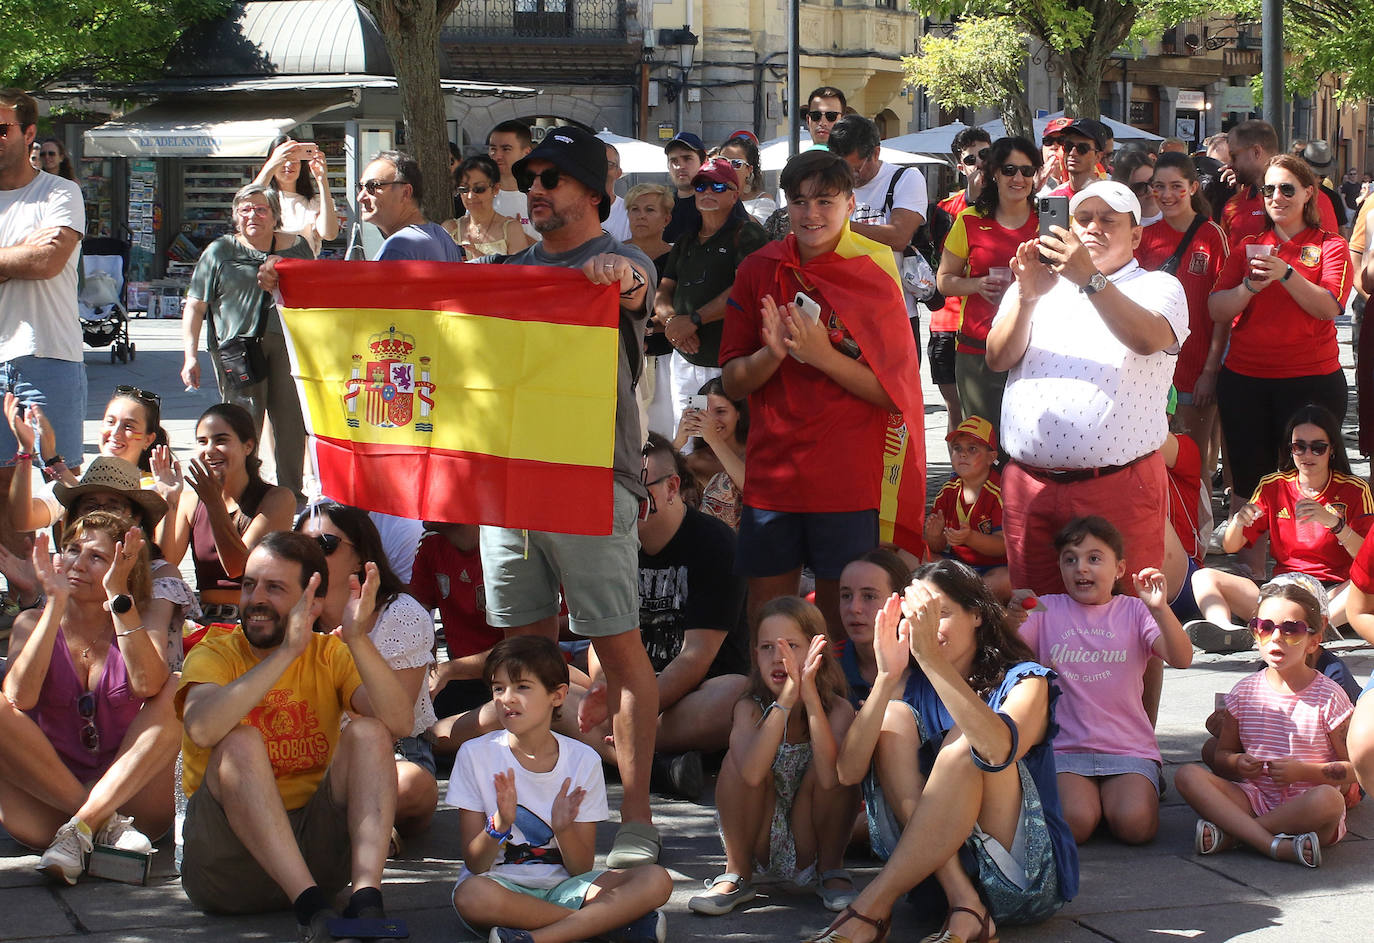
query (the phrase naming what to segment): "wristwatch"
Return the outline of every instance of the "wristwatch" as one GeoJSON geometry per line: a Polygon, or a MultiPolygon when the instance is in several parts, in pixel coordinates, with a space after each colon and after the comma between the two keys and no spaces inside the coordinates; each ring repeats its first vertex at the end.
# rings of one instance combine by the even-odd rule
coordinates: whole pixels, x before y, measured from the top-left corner
{"type": "Polygon", "coordinates": [[[1080,289],[1084,294],[1090,296],[1104,289],[1108,284],[1108,280],[1106,276],[1100,272],[1095,271],[1086,284],[1080,289]]]}
{"type": "Polygon", "coordinates": [[[1283,275],[1278,279],[1282,282],[1287,282],[1293,274],[1294,270],[1293,266],[1290,264],[1283,275]]]}
{"type": "Polygon", "coordinates": [[[688,316],[690,321],[695,327],[700,328],[702,327],[702,318],[699,311],[693,309],[688,316]]]}

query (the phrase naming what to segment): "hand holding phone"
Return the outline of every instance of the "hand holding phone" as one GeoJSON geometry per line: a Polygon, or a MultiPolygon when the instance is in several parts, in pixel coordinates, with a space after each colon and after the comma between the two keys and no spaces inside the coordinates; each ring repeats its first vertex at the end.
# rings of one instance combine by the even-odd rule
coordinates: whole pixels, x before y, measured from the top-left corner
{"type": "MultiPolygon", "coordinates": [[[[1064,196],[1048,196],[1037,199],[1038,213],[1038,235],[1041,237],[1053,234],[1050,227],[1057,226],[1067,230],[1070,224],[1069,217],[1069,198],[1064,196]]],[[[1041,252],[1039,261],[1048,265],[1053,262],[1041,252]]]]}
{"type": "Polygon", "coordinates": [[[695,394],[688,397],[688,409],[706,412],[709,408],[708,396],[701,394],[695,394]]]}

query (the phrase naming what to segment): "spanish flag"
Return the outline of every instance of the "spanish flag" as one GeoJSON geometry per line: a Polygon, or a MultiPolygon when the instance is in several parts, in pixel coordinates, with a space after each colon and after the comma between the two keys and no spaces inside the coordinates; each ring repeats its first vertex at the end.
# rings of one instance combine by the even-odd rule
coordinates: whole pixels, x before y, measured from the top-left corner
{"type": "Polygon", "coordinates": [[[588,535],[609,535],[613,516],[613,459],[619,336],[619,300],[614,286],[594,286],[579,271],[553,267],[466,265],[423,261],[361,262],[283,260],[279,264],[282,316],[314,460],[325,495],[351,505],[413,519],[485,524],[588,535]]]}
{"type": "MultiPolygon", "coordinates": [[[[863,352],[863,358],[899,410],[890,415],[883,454],[872,459],[883,464],[880,514],[880,541],[894,544],[921,558],[925,552],[926,463],[923,396],[919,376],[919,358],[912,333],[905,319],[852,317],[843,322],[863,352]]],[[[891,248],[853,232],[846,224],[835,251],[807,262],[804,269],[793,234],[758,251],[776,256],[782,267],[795,270],[801,284],[816,284],[824,298],[838,311],[855,312],[905,310],[900,277],[891,248]]]]}

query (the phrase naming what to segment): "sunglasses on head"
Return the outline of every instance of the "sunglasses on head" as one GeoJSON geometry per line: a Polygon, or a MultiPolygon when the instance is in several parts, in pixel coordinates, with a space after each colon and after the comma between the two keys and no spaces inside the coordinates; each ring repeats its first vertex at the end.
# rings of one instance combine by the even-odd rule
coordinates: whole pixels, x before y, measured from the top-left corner
{"type": "Polygon", "coordinates": [[[984,162],[988,159],[990,152],[990,147],[986,147],[974,154],[967,154],[962,157],[962,163],[967,166],[972,166],[980,162],[984,162]]]}
{"type": "Polygon", "coordinates": [[[82,692],[77,701],[78,714],[85,723],[80,733],[80,739],[83,747],[92,753],[98,752],[100,747],[100,735],[94,723],[94,717],[96,706],[96,701],[93,692],[82,692]]]}
{"type": "Polygon", "coordinates": [[[724,182],[716,181],[702,181],[694,184],[694,190],[699,193],[705,192],[708,188],[713,192],[719,194],[731,189],[730,185],[724,182]]]}
{"type": "Polygon", "coordinates": [[[1080,155],[1085,155],[1097,149],[1096,145],[1091,142],[1082,141],[1078,142],[1070,142],[1064,141],[1061,145],[1066,153],[1076,153],[1080,155]]]}
{"type": "Polygon", "coordinates": [[[841,115],[839,111],[823,111],[814,110],[806,112],[806,116],[813,121],[820,121],[823,119],[832,123],[838,120],[841,115]]]}
{"type": "Polygon", "coordinates": [[[1033,179],[1036,172],[1035,168],[1031,165],[1022,165],[1006,164],[999,167],[999,171],[1004,177],[1013,178],[1019,174],[1027,179],[1033,179]]]}
{"type": "Polygon", "coordinates": [[[1278,184],[1265,184],[1261,186],[1260,190],[1264,198],[1269,199],[1273,198],[1276,190],[1286,198],[1291,198],[1295,196],[1298,188],[1293,184],[1288,182],[1278,184]]]}
{"type": "Polygon", "coordinates": [[[1292,645],[1297,645],[1302,643],[1308,635],[1315,634],[1316,630],[1309,626],[1306,622],[1301,620],[1287,621],[1277,623],[1269,619],[1252,618],[1247,625],[1257,641],[1261,642],[1277,633],[1281,636],[1285,644],[1292,645]]]}
{"type": "Polygon", "coordinates": [[[1315,440],[1310,442],[1300,439],[1295,439],[1290,444],[1290,452],[1295,455],[1305,454],[1310,451],[1313,455],[1318,456],[1324,455],[1330,447],[1330,443],[1322,440],[1315,440]]]}
{"type": "Polygon", "coordinates": [[[366,180],[360,182],[359,188],[365,191],[370,195],[375,196],[378,191],[390,186],[404,182],[402,181],[388,181],[366,180]]]}
{"type": "Polygon", "coordinates": [[[549,167],[537,173],[526,172],[524,189],[528,190],[533,187],[534,182],[538,181],[541,187],[547,191],[556,189],[563,178],[562,172],[556,167],[549,167]]]}
{"type": "Polygon", "coordinates": [[[472,187],[460,186],[456,188],[456,192],[459,196],[468,194],[481,195],[486,193],[491,189],[490,185],[480,184],[472,187]]]}
{"type": "Polygon", "coordinates": [[[115,389],[115,395],[127,396],[153,403],[160,406],[161,398],[158,394],[144,390],[135,386],[120,384],[115,389]]]}
{"type": "Polygon", "coordinates": [[[335,534],[318,534],[314,539],[326,557],[330,557],[337,551],[341,544],[347,544],[352,546],[352,543],[335,534]]]}

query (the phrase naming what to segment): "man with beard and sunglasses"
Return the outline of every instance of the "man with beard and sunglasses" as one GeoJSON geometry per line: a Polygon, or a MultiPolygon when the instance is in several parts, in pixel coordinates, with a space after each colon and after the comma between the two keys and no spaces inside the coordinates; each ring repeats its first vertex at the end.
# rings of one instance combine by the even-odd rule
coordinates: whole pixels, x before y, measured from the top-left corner
{"type": "Polygon", "coordinates": [[[582,536],[483,525],[480,536],[488,621],[508,635],[539,634],[557,641],[560,585],[567,606],[571,631],[590,640],[601,669],[593,672],[591,689],[578,707],[579,724],[585,731],[607,719],[609,706],[617,705],[613,719],[615,753],[624,789],[620,827],[606,864],[612,868],[654,863],[662,847],[649,810],[649,778],[659,703],[653,670],[640,638],[635,521],[648,502],[641,478],[641,436],[634,387],[642,362],[642,336],[657,273],[644,252],[601,231],[610,209],[605,144],[581,128],[566,126],[550,130],[536,148],[512,167],[516,178],[528,194],[531,219],[544,240],[515,255],[485,257],[478,262],[575,268],[594,284],[617,286],[620,313],[613,459],[615,508],[611,535],[582,536]]]}
{"type": "Polygon", "coordinates": [[[385,916],[380,887],[397,800],[392,742],[410,733],[413,703],[368,636],[378,583],[376,568],[369,564],[365,585],[356,587],[337,635],[315,631],[327,587],[327,564],[319,543],[303,534],[276,532],[267,535],[250,553],[242,580],[239,629],[202,640],[187,657],[175,703],[184,723],[182,784],[187,794],[182,885],[191,902],[207,913],[258,913],[293,908],[302,942],[334,940],[329,928],[333,896],[351,882],[353,890],[344,917],[377,918],[385,916]],[[341,731],[340,720],[346,710],[354,717],[341,731]]]}

